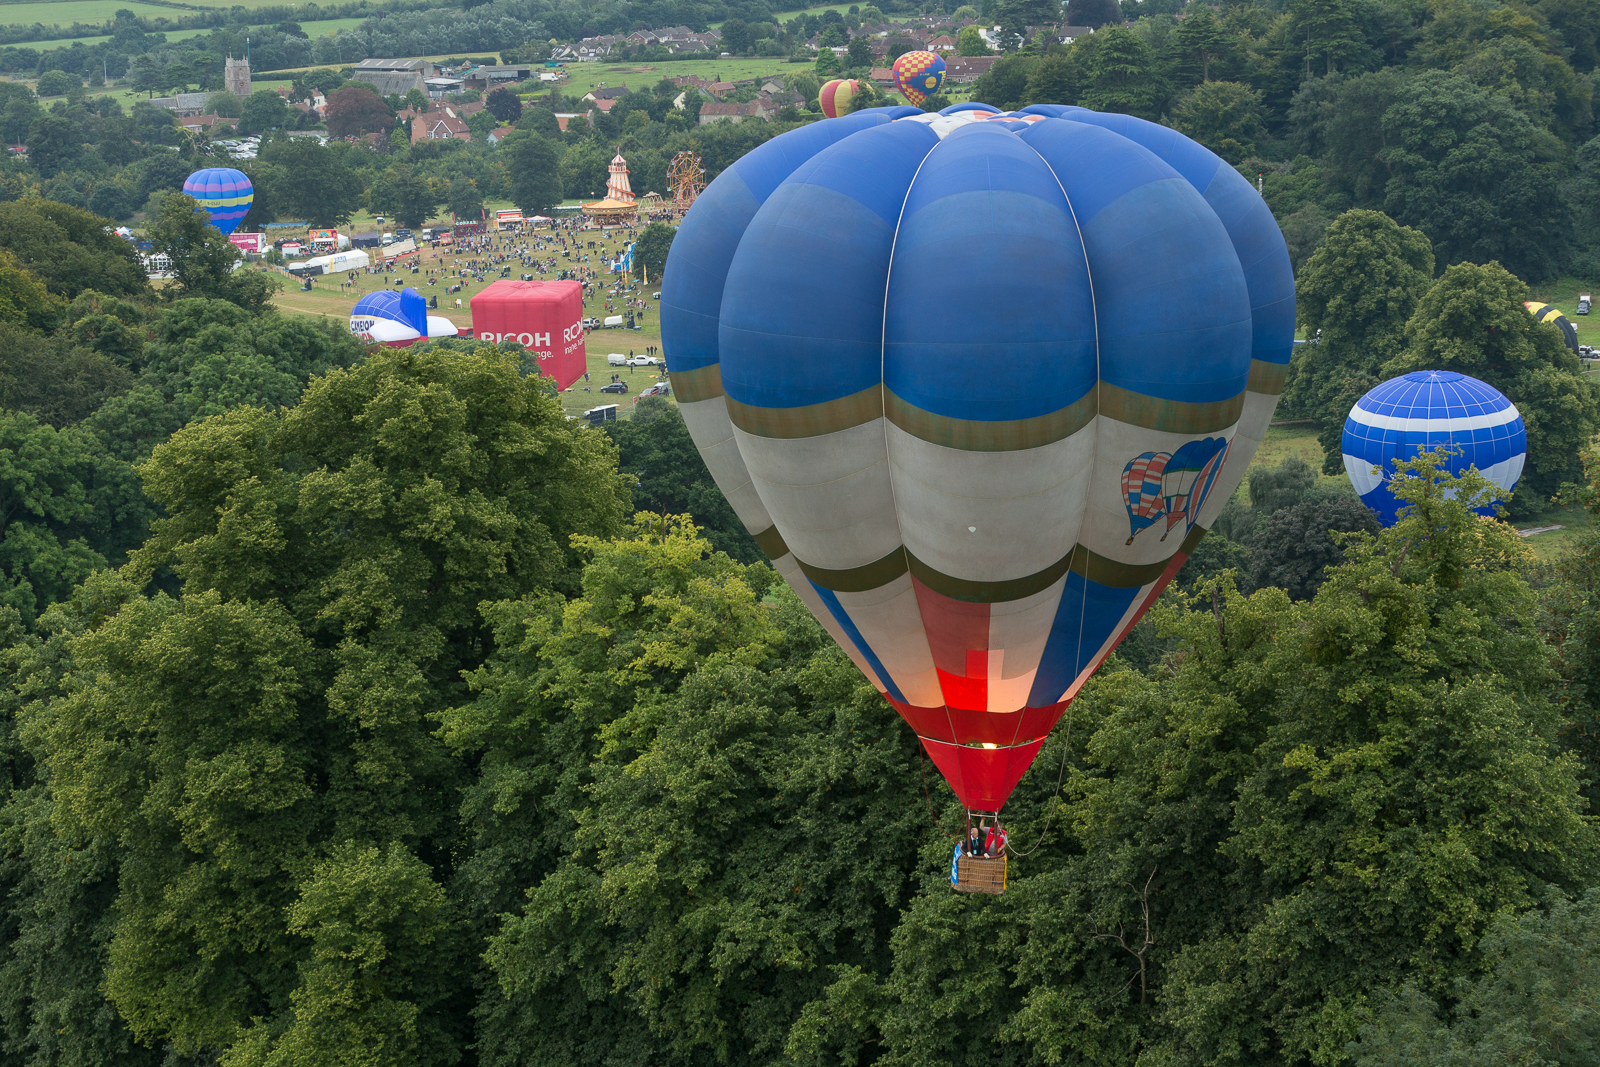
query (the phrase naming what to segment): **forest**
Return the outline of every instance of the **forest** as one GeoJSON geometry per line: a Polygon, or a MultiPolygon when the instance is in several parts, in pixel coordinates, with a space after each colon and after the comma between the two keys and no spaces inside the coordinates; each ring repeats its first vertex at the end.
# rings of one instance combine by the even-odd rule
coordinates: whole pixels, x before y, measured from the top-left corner
{"type": "MultiPolygon", "coordinates": [[[[1481,479],[1414,462],[1410,517],[1381,530],[1336,473],[1343,412],[1374,382],[1417,368],[1460,370],[1500,388],[1524,413],[1532,449],[1506,521],[1564,504],[1600,517],[1600,398],[1556,329],[1526,314],[1529,284],[1588,271],[1595,243],[1594,11],[1581,0],[1512,5],[1302,0],[1147,13],[1125,6],[1067,49],[1029,33],[1035,8],[987,9],[1012,47],[972,89],[992,104],[1076,103],[1168,121],[1260,180],[1296,263],[1301,344],[1278,413],[1319,427],[1325,462],[1258,464],[1158,605],[1076,700],[1005,810],[1017,856],[1003,896],[955,895],[947,871],[963,813],[906,728],[778,578],[712,483],[673,404],[651,398],[604,431],[571,422],[515,344],[363,349],[339,323],[277,311],[268,273],[232,269],[234,253],[177,190],[212,151],[148,103],[127,108],[81,85],[54,102],[0,82],[0,133],[30,149],[0,166],[0,1065],[23,1067],[714,1065],[1592,1065],[1600,1044],[1600,828],[1591,805],[1600,767],[1600,539],[1592,525],[1541,564],[1509,523],[1472,514],[1494,494],[1481,479]],[[177,275],[157,290],[112,224],[132,220],[177,275]]],[[[247,100],[264,133],[249,228],[275,219],[340,222],[362,207],[411,218],[504,197],[531,208],[598,191],[619,143],[642,191],[678,149],[699,151],[710,175],[812,114],[702,128],[656,84],[562,134],[560,95],[519,98],[505,142],[310,141],[285,137],[284,116],[247,100]]],[[[353,134],[388,133],[396,105],[330,71],[353,134]]],[[[810,100],[821,79],[807,62],[790,82],[810,100]]]]}

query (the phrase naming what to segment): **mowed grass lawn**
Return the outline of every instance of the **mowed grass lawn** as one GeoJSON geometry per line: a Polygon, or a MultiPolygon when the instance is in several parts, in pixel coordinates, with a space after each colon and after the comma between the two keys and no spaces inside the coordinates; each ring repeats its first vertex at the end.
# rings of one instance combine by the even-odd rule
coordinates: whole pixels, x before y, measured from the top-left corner
{"type": "Polygon", "coordinates": [[[752,58],[711,58],[652,63],[571,63],[566,66],[568,79],[558,87],[564,95],[581,96],[602,85],[613,87],[626,83],[631,90],[648,89],[662,79],[695,75],[709,80],[718,79],[728,81],[777,76],[810,70],[812,65],[788,63],[778,57],[752,58]]]}

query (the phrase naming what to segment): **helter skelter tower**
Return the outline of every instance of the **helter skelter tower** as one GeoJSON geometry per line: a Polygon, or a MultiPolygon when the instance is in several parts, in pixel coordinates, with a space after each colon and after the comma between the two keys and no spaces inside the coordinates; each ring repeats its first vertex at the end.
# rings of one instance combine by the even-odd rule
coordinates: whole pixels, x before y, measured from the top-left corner
{"type": "Polygon", "coordinates": [[[609,165],[609,176],[605,194],[607,199],[617,201],[635,201],[636,197],[631,188],[629,171],[625,160],[619,151],[609,165]]]}

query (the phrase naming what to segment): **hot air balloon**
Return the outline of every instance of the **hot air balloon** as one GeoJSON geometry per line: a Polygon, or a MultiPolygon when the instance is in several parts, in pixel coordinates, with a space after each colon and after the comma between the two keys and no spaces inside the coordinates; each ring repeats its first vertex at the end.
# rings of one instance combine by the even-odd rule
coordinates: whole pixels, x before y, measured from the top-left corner
{"type": "Polygon", "coordinates": [[[184,183],[181,191],[197,200],[208,215],[210,223],[225,236],[232,233],[244,218],[253,200],[253,187],[248,177],[240,171],[232,168],[209,168],[192,173],[184,183]]]}
{"type": "Polygon", "coordinates": [[[853,101],[859,89],[857,80],[834,79],[825,83],[819,91],[819,104],[824,115],[828,118],[838,118],[850,113],[853,101]]]}
{"type": "Polygon", "coordinates": [[[910,104],[920,106],[927,97],[937,93],[942,85],[946,70],[945,61],[935,53],[924,51],[911,51],[903,54],[893,62],[892,71],[895,86],[905,97],[910,104]]]}
{"type": "MultiPolygon", "coordinates": [[[[1527,432],[1516,405],[1492,386],[1469,376],[1447,371],[1417,371],[1381,383],[1356,402],[1346,420],[1341,445],[1346,473],[1361,498],[1386,527],[1395,523],[1403,503],[1389,492],[1396,459],[1408,460],[1442,445],[1452,450],[1447,467],[1453,473],[1475,466],[1486,478],[1509,493],[1516,485],[1527,457],[1527,432]]],[[[1479,510],[1479,514],[1493,514],[1492,506],[1479,510]]]]}
{"type": "Polygon", "coordinates": [[[1574,352],[1578,352],[1579,344],[1575,327],[1557,307],[1533,301],[1527,301],[1524,305],[1537,322],[1554,324],[1562,333],[1567,346],[1574,352]]]}
{"type": "Polygon", "coordinates": [[[1173,577],[1236,488],[1266,429],[1287,371],[1295,318],[1292,274],[1285,244],[1266,204],[1231,166],[1178,132],[1136,118],[1047,104],[1008,114],[977,103],[928,114],[907,106],[871,109],[789,131],[742,157],[709,186],[683,220],[665,271],[661,301],[664,354],[685,421],[716,482],[776,568],[862,672],[904,718],[970,812],[998,812],[1077,692],[1173,577]]]}
{"type": "Polygon", "coordinates": [[[352,309],[349,321],[350,332],[365,341],[382,343],[391,347],[407,347],[417,341],[435,337],[453,337],[458,335],[458,329],[452,321],[444,317],[428,315],[426,301],[414,288],[406,287],[399,292],[387,290],[370,293],[358,300],[352,309]]]}

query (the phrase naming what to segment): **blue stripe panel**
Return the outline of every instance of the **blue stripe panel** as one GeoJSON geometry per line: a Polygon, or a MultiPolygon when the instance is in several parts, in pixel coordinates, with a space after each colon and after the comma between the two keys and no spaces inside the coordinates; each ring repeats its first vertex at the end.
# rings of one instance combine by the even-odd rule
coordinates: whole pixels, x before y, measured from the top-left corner
{"type": "Polygon", "coordinates": [[[813,587],[842,629],[874,671],[890,695],[902,703],[907,703],[903,694],[876,654],[865,641],[858,628],[842,606],[834,592],[812,583],[813,587]]]}
{"type": "Polygon", "coordinates": [[[677,231],[662,281],[661,320],[668,369],[680,373],[718,363],[718,319],[728,267],[747,225],[771,192],[799,166],[821,150],[855,132],[889,121],[882,108],[812,124],[766,142],[731,165],[701,193],[677,231]]]}
{"type": "Polygon", "coordinates": [[[1270,210],[1250,182],[1205,147],[1166,127],[1127,115],[1104,114],[1079,109],[1061,116],[1110,130],[1145,147],[1174,168],[1202,194],[1218,216],[1233,243],[1245,275],[1253,317],[1252,358],[1285,365],[1290,359],[1295,322],[1294,279],[1285,243],[1270,210]]]}
{"type": "Polygon", "coordinates": [[[884,297],[895,226],[914,173],[939,139],[924,123],[893,123],[858,133],[821,152],[784,182],[752,218],[731,264],[722,302],[719,341],[724,391],[731,399],[758,407],[785,408],[821,403],[856,393],[881,382],[884,297]]]}
{"type": "Polygon", "coordinates": [[[1147,150],[1115,134],[1077,121],[1044,121],[1019,135],[1052,164],[1073,207],[1087,251],[1096,304],[1101,379],[1140,395],[1182,402],[1216,402],[1241,395],[1248,381],[1252,328],[1248,291],[1230,238],[1197,190],[1147,150]]]}
{"type": "Polygon", "coordinates": [[[920,409],[955,418],[986,421],[1023,419],[1053,413],[1079,400],[1096,381],[1094,314],[1084,254],[1071,213],[1054,175],[1034,151],[998,123],[981,123],[959,128],[928,155],[906,200],[889,283],[883,378],[892,391],[920,409]]]}
{"type": "Polygon", "coordinates": [[[1041,707],[1058,702],[1109,637],[1142,590],[1138,588],[1111,588],[1084,578],[1074,571],[1069,571],[1062,595],[1027,703],[1030,707],[1041,707]]]}

